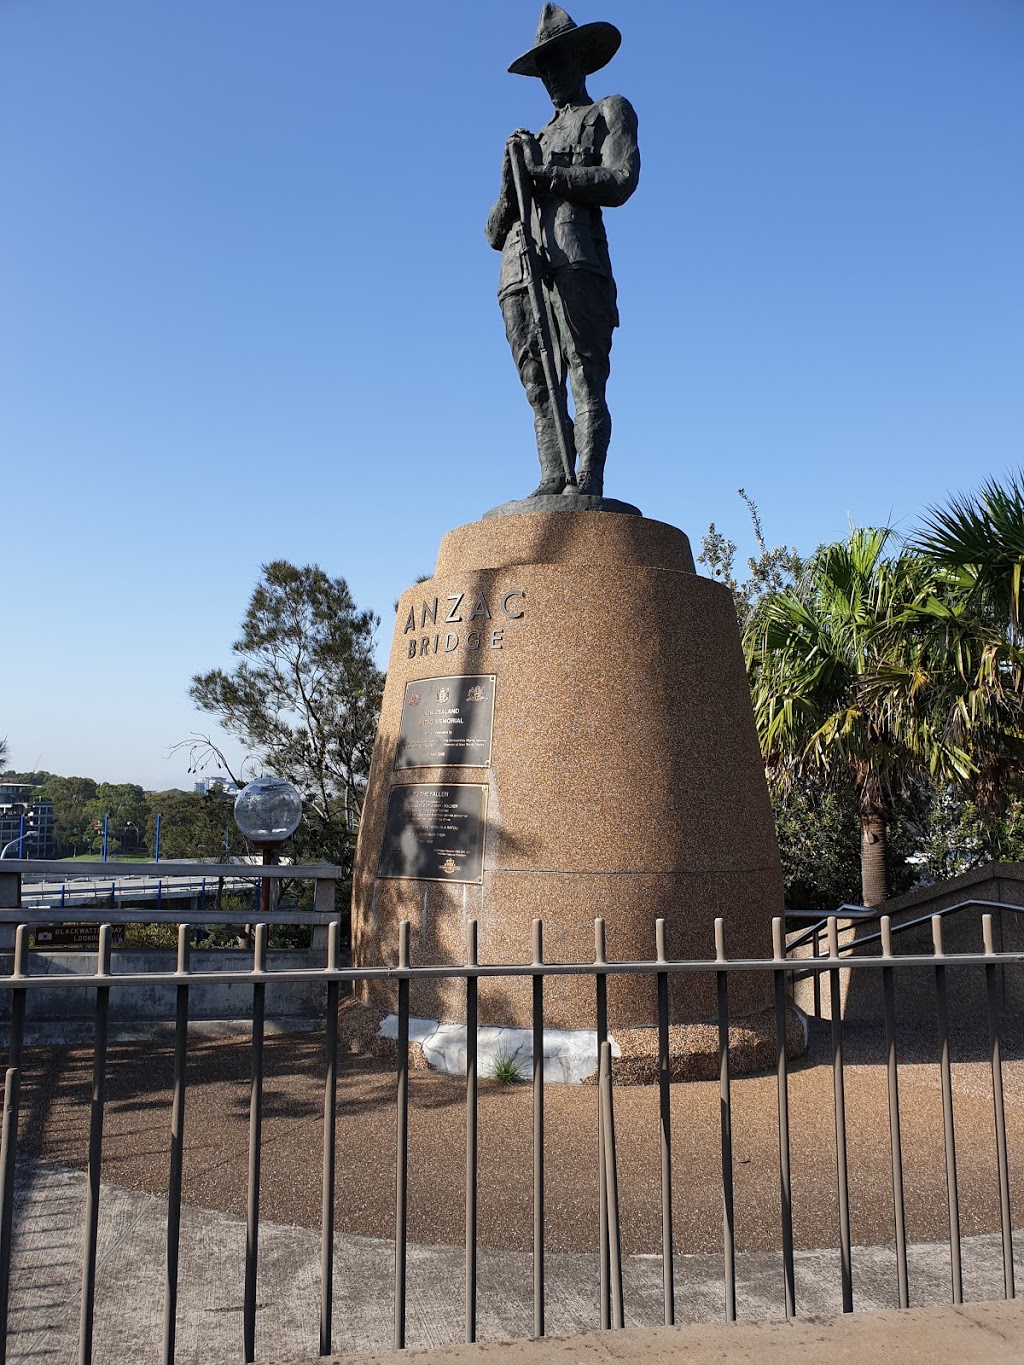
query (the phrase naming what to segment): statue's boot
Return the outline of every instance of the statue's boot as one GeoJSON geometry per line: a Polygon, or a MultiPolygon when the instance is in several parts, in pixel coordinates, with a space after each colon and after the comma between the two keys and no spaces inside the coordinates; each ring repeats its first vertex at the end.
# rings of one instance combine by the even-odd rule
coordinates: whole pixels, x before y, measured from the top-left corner
{"type": "Polygon", "coordinates": [[[607,451],[611,434],[611,419],[606,403],[589,403],[577,406],[575,425],[576,442],[579,453],[579,463],[576,488],[565,488],[565,493],[603,497],[603,477],[607,451]]]}
{"type": "Polygon", "coordinates": [[[541,482],[529,496],[533,497],[559,494],[567,489],[567,481],[562,462],[554,419],[545,411],[535,413],[535,428],[541,471],[541,482]]]}

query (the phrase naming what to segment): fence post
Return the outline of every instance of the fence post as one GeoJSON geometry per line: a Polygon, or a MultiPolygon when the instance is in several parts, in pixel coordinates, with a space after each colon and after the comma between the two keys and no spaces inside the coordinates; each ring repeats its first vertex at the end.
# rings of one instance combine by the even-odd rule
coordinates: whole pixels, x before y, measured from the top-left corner
{"type": "Polygon", "coordinates": [[[624,1328],[624,1308],[616,1156],[612,1086],[612,1063],[610,1042],[606,1040],[601,1043],[599,1073],[599,1107],[604,1163],[601,1178],[606,1190],[605,1202],[607,1211],[610,1272],[611,1326],[617,1329],[624,1328]]]}
{"type": "MultiPolygon", "coordinates": [[[[671,1068],[669,1046],[669,981],[667,971],[658,971],[657,976],[657,996],[659,1059],[658,1064],[661,1153],[663,1309],[665,1326],[672,1326],[675,1322],[675,1303],[673,1237],[671,1130],[671,1068]]],[[[659,917],[656,921],[656,951],[658,963],[667,961],[665,929],[665,920],[659,917]]]]}
{"type": "Polygon", "coordinates": [[[952,1087],[948,1027],[947,997],[941,915],[934,915],[931,920],[935,967],[936,1003],[939,1049],[940,1080],[942,1100],[950,1256],[952,1300],[955,1306],[963,1303],[962,1257],[952,1087]]]}
{"type": "MultiPolygon", "coordinates": [[[[736,1318],[735,1246],[735,1221],[734,1206],[732,1120],[729,1058],[728,974],[723,968],[716,971],[719,1054],[721,1152],[725,1304],[727,1321],[734,1322],[736,1318]]],[[[724,919],[718,916],[715,920],[715,945],[716,963],[725,964],[724,919]]]]}
{"type": "MultiPolygon", "coordinates": [[[[853,1312],[852,1264],[849,1201],[842,1032],[842,1014],[840,972],[837,968],[829,968],[829,988],[833,1061],[834,1112],[837,1161],[837,1174],[843,1313],[853,1312]]],[[[839,961],[838,924],[836,916],[829,916],[827,926],[828,957],[834,961],[839,961]]]]}
{"type": "MultiPolygon", "coordinates": [[[[0,908],[9,909],[16,909],[21,907],[21,874],[17,872],[4,870],[4,863],[0,861],[0,908]]],[[[0,924],[0,952],[10,952],[15,943],[16,933],[14,925],[0,924]]]]}
{"type": "MultiPolygon", "coordinates": [[[[263,1053],[266,983],[257,980],[253,985],[252,1026],[252,1059],[250,1101],[248,1179],[246,1215],[246,1245],[243,1326],[243,1355],[246,1365],[255,1360],[255,1330],[256,1324],[260,1182],[262,1128],[263,1053]]],[[[259,922],[255,927],[253,971],[261,974],[266,971],[267,925],[259,922]]]]}
{"type": "MultiPolygon", "coordinates": [[[[605,1176],[604,1126],[599,1102],[598,1111],[598,1166],[599,1212],[600,1300],[600,1325],[603,1330],[611,1329],[611,1296],[609,1238],[609,1224],[607,1204],[607,1184],[605,1176]]],[[[596,1001],[596,1028],[599,1066],[603,1045],[607,1040],[607,976],[602,972],[596,972],[595,977],[596,1001]]],[[[599,917],[594,920],[595,942],[595,966],[606,964],[606,928],[604,918],[599,917]]]]}
{"type": "MultiPolygon", "coordinates": [[[[992,962],[986,964],[985,969],[993,1094],[994,1118],[996,1139],[1005,1299],[1015,1298],[1011,1211],[1001,1052],[1000,1027],[1000,993],[996,964],[992,962]]],[[[995,953],[993,937],[993,916],[987,912],[983,917],[984,952],[987,957],[993,957],[995,953]]]]}
{"type": "Polygon", "coordinates": [[[180,1225],[182,1187],[189,988],[186,980],[189,970],[190,926],[181,924],[178,935],[176,977],[182,978],[176,988],[175,1044],[172,1102],[166,1257],[165,1299],[163,1325],[163,1365],[174,1365],[178,1292],[180,1225]]]}
{"type": "MultiPolygon", "coordinates": [[[[788,1069],[786,1039],[787,1030],[785,973],[786,949],[784,922],[781,917],[774,917],[772,923],[773,957],[777,966],[774,975],[777,1095],[779,1139],[780,1203],[782,1231],[783,1259],[786,1317],[793,1318],[796,1312],[794,1243],[793,1238],[790,1136],[788,1094],[788,1069]]],[[[815,972],[815,983],[819,976],[815,972]]]]}
{"type": "MultiPolygon", "coordinates": [[[[895,1237],[897,1258],[899,1308],[909,1308],[909,1291],[902,1156],[898,1080],[898,1066],[895,1036],[895,992],[893,968],[885,965],[882,970],[887,1061],[888,1101],[890,1133],[895,1237]]],[[[881,920],[882,955],[884,959],[892,959],[891,922],[889,915],[882,915],[881,920]]]]}
{"type": "MultiPolygon", "coordinates": [[[[534,1289],[534,1337],[542,1337],[545,1333],[544,1181],[544,1027],[543,996],[544,978],[542,973],[536,972],[532,977],[533,1117],[533,1263],[534,1289]]],[[[536,917],[533,921],[533,965],[537,968],[543,961],[543,921],[536,917]]]]}
{"type": "MultiPolygon", "coordinates": [[[[396,1180],[394,1346],[396,1350],[404,1349],[406,1329],[407,1192],[408,1186],[408,1107],[409,1067],[409,977],[404,975],[398,982],[398,1030],[396,1108],[396,1180]]],[[[398,967],[403,971],[409,968],[410,925],[406,919],[399,924],[399,944],[398,967]]]]}
{"type": "MultiPolygon", "coordinates": [[[[465,1338],[468,1343],[475,1342],[477,1331],[477,1247],[478,1195],[478,978],[467,971],[466,984],[466,1271],[465,1294],[465,1338]]],[[[476,919],[469,919],[466,934],[466,966],[470,968],[478,965],[478,925],[476,919]]]]}

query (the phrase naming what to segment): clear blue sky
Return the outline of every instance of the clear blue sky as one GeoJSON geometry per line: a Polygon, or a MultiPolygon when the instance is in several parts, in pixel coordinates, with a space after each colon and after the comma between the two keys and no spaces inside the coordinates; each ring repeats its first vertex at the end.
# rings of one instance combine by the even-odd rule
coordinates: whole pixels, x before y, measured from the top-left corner
{"type": "MultiPolygon", "coordinates": [[[[0,715],[14,764],[162,788],[189,780],[168,746],[203,724],[186,697],[191,674],[224,663],[261,563],[280,556],[346,577],[358,602],[382,613],[381,659],[386,657],[394,598],[433,563],[441,534],[536,483],[531,417],[509,357],[495,298],[497,259],[482,236],[508,131],[549,118],[543,87],[504,70],[533,40],[539,0],[393,0],[388,6],[302,0],[0,0],[0,528],[6,565],[0,715]]],[[[769,539],[807,549],[856,522],[910,524],[925,505],[1020,463],[1024,407],[1024,2],[1005,0],[589,0],[568,8],[576,20],[611,19],[624,31],[621,53],[589,82],[592,95],[624,93],[638,110],[643,171],[635,198],[607,216],[622,308],[609,393],[615,424],[607,490],[698,538],[711,520],[751,549],[739,485],[759,501],[769,539]]]]}

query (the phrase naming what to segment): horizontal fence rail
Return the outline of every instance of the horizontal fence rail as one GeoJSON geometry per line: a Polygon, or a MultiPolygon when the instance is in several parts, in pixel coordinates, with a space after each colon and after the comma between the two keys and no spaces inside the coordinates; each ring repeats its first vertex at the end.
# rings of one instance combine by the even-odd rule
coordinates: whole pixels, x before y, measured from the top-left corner
{"type": "MultiPolygon", "coordinates": [[[[854,1301],[840,972],[879,973],[883,1007],[897,1285],[900,1307],[910,1305],[895,1009],[901,973],[930,973],[934,979],[943,1121],[952,1302],[963,1302],[960,1216],[950,1066],[947,974],[971,967],[984,970],[992,1090],[1004,1295],[1015,1295],[1008,1149],[1002,1066],[1000,970],[1024,964],[1024,953],[996,951],[992,914],[985,913],[982,952],[946,954],[940,914],[932,917],[932,952],[900,955],[892,950],[895,927],[882,917],[877,955],[840,952],[838,919],[827,920],[823,957],[788,958],[783,921],[773,920],[770,958],[727,958],[723,920],[716,921],[714,957],[676,961],[666,956],[664,921],[656,922],[656,957],[649,961],[607,961],[603,920],[596,920],[593,961],[547,963],[540,919],[534,922],[531,959],[514,965],[479,962],[476,921],[469,921],[464,962],[420,965],[411,960],[409,923],[401,924],[396,962],[372,966],[341,966],[338,923],[330,924],[325,966],[268,970],[266,924],[257,925],[252,967],[215,973],[191,969],[187,926],[181,926],[175,971],[113,973],[109,924],[102,927],[94,972],[59,979],[60,988],[96,991],[79,1352],[80,1365],[92,1358],[110,991],[141,984],[175,988],[174,1075],[168,1138],[169,1164],[162,1361],[175,1361],[190,991],[203,984],[245,984],[252,990],[252,1024],[242,1355],[246,1362],[256,1359],[264,1060],[263,1043],[266,986],[277,981],[326,983],[319,1352],[331,1354],[334,1293],[335,1138],[339,1083],[337,1028],[340,987],[356,982],[395,981],[397,1001],[395,1084],[394,1346],[403,1348],[407,1339],[410,1100],[410,990],[414,982],[461,978],[466,985],[465,1339],[477,1336],[478,1122],[477,986],[481,980],[530,979],[532,994],[532,1073],[533,1333],[546,1332],[544,1027],[546,978],[590,977],[594,984],[599,1066],[597,1154],[600,1213],[594,1240],[599,1252],[600,1326],[621,1328],[626,1322],[620,1228],[620,1186],[615,1137],[615,1084],[608,1028],[607,979],[653,977],[657,992],[658,1124],[661,1163],[663,1318],[668,1326],[678,1320],[680,1306],[673,1241],[669,1028],[671,978],[705,974],[716,978],[721,1157],[723,1306],[727,1320],[737,1316],[729,982],[738,973],[771,974],[774,996],[775,1072],[778,1106],[781,1272],[787,1317],[799,1311],[795,1285],[787,1047],[788,982],[796,973],[813,974],[830,996],[838,1235],[843,1310],[852,1312],[854,1301]]],[[[29,994],[55,988],[56,979],[32,974],[27,925],[21,924],[0,985],[13,996],[0,1158],[0,1365],[6,1361],[18,1125],[26,1001],[29,994]]],[[[296,876],[300,869],[272,868],[274,877],[296,876]]]]}
{"type": "Polygon", "coordinates": [[[11,932],[9,926],[25,923],[38,927],[61,924],[143,923],[152,924],[253,925],[260,922],[277,925],[328,925],[338,918],[334,890],[344,874],[334,865],[169,862],[151,863],[87,863],[8,859],[0,861],[0,935],[11,932]],[[315,899],[311,908],[283,908],[276,904],[283,883],[312,881],[315,899]],[[250,906],[217,907],[218,895],[248,893],[253,901],[250,906]]]}

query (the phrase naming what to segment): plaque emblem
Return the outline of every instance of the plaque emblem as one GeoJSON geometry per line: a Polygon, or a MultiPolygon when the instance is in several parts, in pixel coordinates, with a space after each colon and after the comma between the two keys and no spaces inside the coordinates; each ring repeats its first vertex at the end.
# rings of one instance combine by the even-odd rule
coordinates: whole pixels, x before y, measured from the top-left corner
{"type": "Polygon", "coordinates": [[[442,882],[482,884],[488,789],[484,784],[404,784],[391,787],[385,829],[378,862],[378,877],[442,882]]]}
{"type": "MultiPolygon", "coordinates": [[[[493,674],[439,676],[410,680],[406,685],[395,760],[395,769],[455,767],[490,767],[491,761],[496,679],[493,674]]],[[[440,851],[442,859],[450,851],[445,849],[440,851]]]]}

